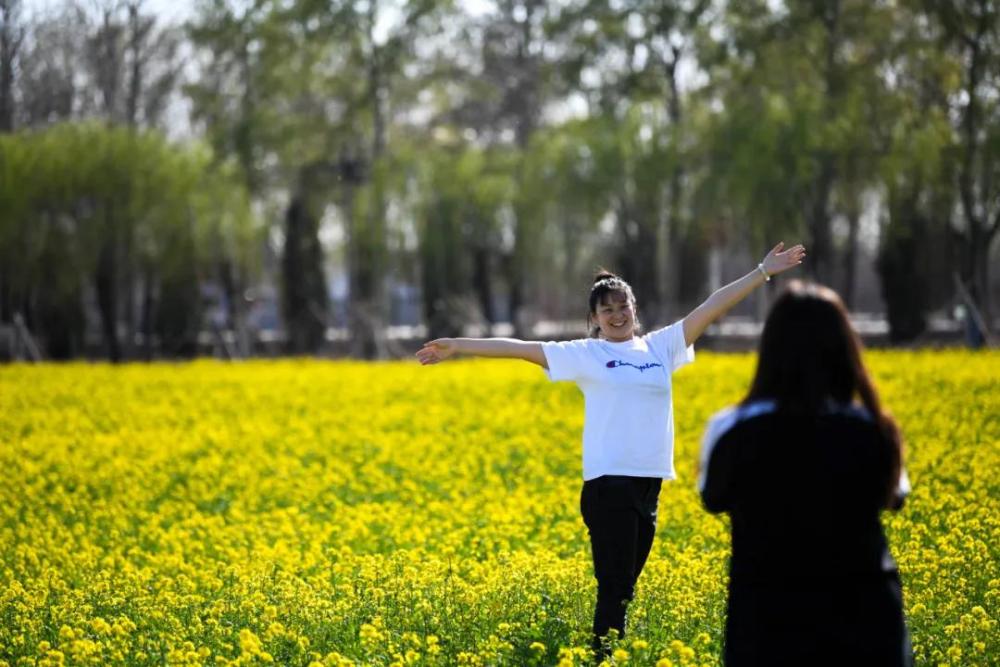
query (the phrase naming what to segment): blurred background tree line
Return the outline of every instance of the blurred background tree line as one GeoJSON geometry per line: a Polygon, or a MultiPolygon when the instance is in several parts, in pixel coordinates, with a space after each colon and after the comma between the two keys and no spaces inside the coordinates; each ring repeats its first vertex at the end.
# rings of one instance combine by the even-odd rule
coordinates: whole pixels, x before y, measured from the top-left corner
{"type": "Polygon", "coordinates": [[[166,22],[146,0],[67,0],[42,11],[21,0],[0,0],[0,325],[11,337],[28,331],[46,356],[63,359],[88,353],[88,335],[111,360],[194,354],[206,333],[232,356],[253,353],[262,330],[271,328],[287,353],[315,353],[339,338],[352,355],[369,358],[393,354],[390,324],[422,324],[421,336],[456,335],[465,328],[530,337],[541,320],[583,322],[589,277],[599,264],[617,270],[633,283],[646,325],[681,316],[714,288],[748,271],[776,239],[805,242],[810,255],[803,274],[835,287],[853,307],[884,310],[893,342],[920,340],[932,314],[961,304],[981,335],[994,319],[997,276],[990,273],[1000,216],[1000,4],[987,0],[564,0],[196,0],[184,24],[166,22]]]}

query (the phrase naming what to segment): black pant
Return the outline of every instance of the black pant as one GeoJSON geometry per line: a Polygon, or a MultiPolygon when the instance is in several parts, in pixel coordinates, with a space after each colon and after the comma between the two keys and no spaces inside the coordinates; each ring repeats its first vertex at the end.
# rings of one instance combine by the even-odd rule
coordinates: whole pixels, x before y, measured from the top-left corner
{"type": "Polygon", "coordinates": [[[662,480],[658,478],[615,476],[603,476],[584,482],[581,497],[581,512],[590,536],[597,590],[593,629],[593,646],[596,652],[601,650],[601,638],[606,637],[610,629],[616,629],[619,637],[624,636],[626,609],[634,594],[634,588],[651,548],[656,526],[657,502],[662,480]]]}

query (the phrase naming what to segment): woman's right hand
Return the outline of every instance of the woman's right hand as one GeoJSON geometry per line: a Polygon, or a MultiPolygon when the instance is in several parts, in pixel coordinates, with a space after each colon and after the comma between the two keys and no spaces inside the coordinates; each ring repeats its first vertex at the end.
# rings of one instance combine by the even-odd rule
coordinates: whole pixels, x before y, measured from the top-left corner
{"type": "Polygon", "coordinates": [[[430,341],[424,344],[422,348],[415,355],[422,365],[434,364],[450,357],[457,353],[458,349],[457,341],[452,338],[441,338],[430,341]]]}

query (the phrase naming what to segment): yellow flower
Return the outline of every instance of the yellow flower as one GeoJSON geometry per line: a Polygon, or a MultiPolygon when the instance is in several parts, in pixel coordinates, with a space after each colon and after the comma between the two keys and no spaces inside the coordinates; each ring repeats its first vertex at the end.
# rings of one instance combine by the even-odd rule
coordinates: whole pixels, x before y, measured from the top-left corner
{"type": "MultiPolygon", "coordinates": [[[[0,646],[9,664],[142,664],[159,660],[185,664],[319,663],[329,667],[406,662],[408,657],[428,666],[514,664],[527,642],[528,661],[542,662],[559,643],[586,636],[595,590],[586,530],[577,513],[582,398],[573,386],[551,385],[535,367],[502,361],[462,361],[427,369],[414,364],[260,360],[233,365],[204,361],[182,364],[0,366],[0,463],[6,472],[0,502],[17,518],[6,558],[0,560],[6,623],[0,625],[0,646]],[[332,645],[355,658],[315,650],[332,645]]],[[[887,539],[901,570],[909,623],[919,664],[982,662],[1000,651],[995,610],[1000,604],[1000,571],[994,558],[998,495],[987,471],[1000,468],[999,351],[865,352],[884,403],[901,425],[912,492],[903,511],[882,513],[887,539]]],[[[660,520],[677,530],[660,532],[628,612],[642,639],[619,645],[635,663],[714,664],[722,640],[730,535],[729,518],[706,514],[694,486],[701,436],[709,414],[740,399],[753,374],[754,356],[705,354],[674,378],[677,481],[661,490],[660,520]]],[[[559,648],[557,663],[578,666],[593,661],[588,648],[559,648]]]]}
{"type": "Polygon", "coordinates": [[[254,656],[261,654],[262,646],[260,639],[254,632],[248,629],[242,629],[239,634],[239,641],[241,652],[247,654],[254,656]]]}
{"type": "Polygon", "coordinates": [[[93,632],[99,635],[109,634],[112,630],[112,628],[103,618],[95,618],[89,623],[93,632]]]}

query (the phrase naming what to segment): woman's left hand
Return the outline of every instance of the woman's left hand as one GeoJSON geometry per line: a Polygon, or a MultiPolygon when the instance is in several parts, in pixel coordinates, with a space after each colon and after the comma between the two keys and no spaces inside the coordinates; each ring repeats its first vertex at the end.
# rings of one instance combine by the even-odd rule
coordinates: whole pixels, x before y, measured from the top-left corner
{"type": "Polygon", "coordinates": [[[776,275],[801,264],[805,255],[805,248],[800,244],[793,246],[787,250],[783,250],[784,246],[783,242],[779,242],[765,257],[762,263],[764,270],[771,276],[776,275]]]}

